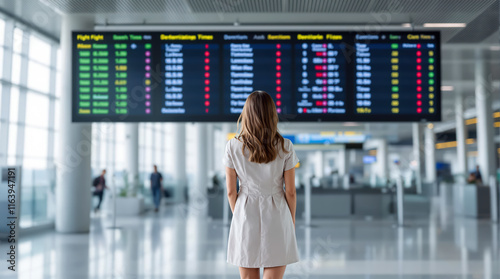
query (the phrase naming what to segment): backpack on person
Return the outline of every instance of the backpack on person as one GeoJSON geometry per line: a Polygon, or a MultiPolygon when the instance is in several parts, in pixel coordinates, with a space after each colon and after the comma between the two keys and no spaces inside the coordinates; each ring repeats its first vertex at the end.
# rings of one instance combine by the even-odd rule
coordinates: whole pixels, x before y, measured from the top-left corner
{"type": "Polygon", "coordinates": [[[93,181],[92,183],[92,187],[97,187],[97,186],[99,183],[99,177],[96,177],[93,181]]]}

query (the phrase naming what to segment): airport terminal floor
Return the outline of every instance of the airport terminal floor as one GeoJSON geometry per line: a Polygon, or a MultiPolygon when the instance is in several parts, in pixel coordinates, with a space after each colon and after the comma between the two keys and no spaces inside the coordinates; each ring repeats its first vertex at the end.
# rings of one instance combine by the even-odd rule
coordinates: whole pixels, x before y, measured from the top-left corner
{"type": "MultiPolygon", "coordinates": [[[[437,197],[433,203],[433,211],[429,218],[407,218],[407,225],[400,227],[394,226],[395,219],[353,219],[317,220],[309,227],[298,221],[296,230],[301,262],[287,266],[285,278],[375,278],[379,279],[406,278],[418,279],[471,278],[492,279],[500,277],[499,252],[499,234],[497,225],[485,220],[453,218],[452,209],[445,197],[437,197]]],[[[64,234],[48,232],[23,237],[19,245],[20,260],[19,277],[10,275],[8,271],[0,270],[0,278],[90,278],[94,279],[123,278],[239,278],[238,268],[226,263],[227,238],[229,227],[223,224],[221,220],[211,220],[203,213],[207,210],[199,206],[169,205],[156,214],[151,211],[140,217],[123,217],[118,219],[114,228],[110,218],[96,216],[92,218],[90,234],[64,234]]]]}

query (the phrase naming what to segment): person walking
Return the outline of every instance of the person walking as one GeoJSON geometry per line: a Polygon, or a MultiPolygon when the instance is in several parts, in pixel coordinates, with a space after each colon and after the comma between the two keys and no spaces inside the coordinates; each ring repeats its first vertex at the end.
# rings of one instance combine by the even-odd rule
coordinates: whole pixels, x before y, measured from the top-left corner
{"type": "Polygon", "coordinates": [[[96,214],[100,209],[101,204],[103,199],[104,191],[105,189],[109,189],[106,184],[105,176],[106,172],[106,169],[103,169],[100,176],[96,177],[93,181],[93,185],[95,188],[93,195],[97,196],[99,200],[97,205],[94,210],[96,214]]]}
{"type": "Polygon", "coordinates": [[[482,176],[481,174],[479,165],[476,165],[476,171],[474,172],[475,178],[475,183],[478,185],[483,185],[482,176]]]}
{"type": "Polygon", "coordinates": [[[154,165],[154,171],[151,175],[150,177],[151,187],[153,199],[155,206],[155,212],[158,212],[161,200],[161,197],[163,192],[162,183],[163,179],[161,173],[157,172],[157,167],[158,166],[154,165]]]}
{"type": "Polygon", "coordinates": [[[248,96],[237,123],[239,134],[227,142],[223,159],[226,172],[226,183],[228,199],[233,216],[229,233],[227,253],[227,262],[239,267],[241,278],[260,278],[260,268],[264,268],[263,273],[264,278],[282,278],[285,272],[286,265],[298,262],[299,258],[295,232],[296,193],[295,182],[295,167],[299,160],[295,152],[291,141],[282,137],[277,128],[278,117],[275,105],[271,96],[263,91],[255,91],[248,96]],[[236,189],[237,178],[240,183],[239,193],[236,189]]]}

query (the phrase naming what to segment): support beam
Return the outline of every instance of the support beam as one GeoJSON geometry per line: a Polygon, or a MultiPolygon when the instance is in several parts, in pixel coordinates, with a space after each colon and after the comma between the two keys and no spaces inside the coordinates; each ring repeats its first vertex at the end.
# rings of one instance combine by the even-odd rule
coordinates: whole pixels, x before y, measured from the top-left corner
{"type": "Polygon", "coordinates": [[[172,159],[174,163],[172,172],[174,180],[176,184],[175,192],[175,196],[177,201],[184,201],[184,191],[187,183],[186,174],[186,127],[184,123],[174,123],[173,126],[173,157],[172,159]]]}
{"type": "Polygon", "coordinates": [[[493,120],[491,103],[492,101],[491,72],[488,67],[487,54],[485,51],[480,50],[476,50],[475,79],[476,86],[475,89],[476,102],[477,120],[477,136],[478,158],[478,163],[482,175],[483,183],[488,186],[488,180],[490,176],[495,174],[496,164],[494,156],[496,153],[494,149],[493,138],[493,120]]]}
{"type": "Polygon", "coordinates": [[[490,187],[490,193],[491,217],[495,223],[498,219],[498,205],[496,179],[493,178],[496,176],[496,163],[495,156],[497,153],[494,147],[493,136],[493,128],[492,104],[493,95],[492,82],[492,74],[488,65],[488,55],[486,51],[477,49],[475,53],[476,57],[475,72],[475,80],[476,84],[475,93],[476,99],[477,121],[476,127],[477,133],[478,163],[482,178],[482,184],[490,187]]]}
{"type": "Polygon", "coordinates": [[[91,195],[89,188],[91,184],[91,155],[92,127],[90,123],[72,123],[71,100],[72,82],[72,34],[72,30],[93,30],[94,24],[94,18],[89,16],[71,14],[62,16],[61,44],[62,58],[62,76],[60,80],[63,93],[60,100],[60,126],[58,127],[60,140],[58,157],[55,162],[57,167],[56,200],[57,211],[55,223],[56,231],[64,233],[88,233],[90,226],[90,217],[91,195]]]}
{"type": "Polygon", "coordinates": [[[388,178],[388,145],[386,140],[381,138],[378,142],[377,154],[376,157],[378,169],[378,176],[380,180],[381,181],[386,182],[388,178]]]}
{"type": "Polygon", "coordinates": [[[323,151],[319,150],[317,151],[315,151],[314,168],[314,173],[316,177],[316,178],[320,179],[319,178],[323,177],[324,173],[324,155],[323,151]]]}
{"type": "Polygon", "coordinates": [[[194,146],[196,157],[197,155],[195,166],[195,176],[193,182],[189,189],[189,200],[193,202],[199,203],[202,199],[206,198],[208,181],[207,161],[208,154],[206,146],[207,132],[207,123],[196,123],[195,126],[195,142],[194,146]]]}
{"type": "Polygon", "coordinates": [[[426,183],[432,183],[436,182],[437,175],[436,170],[436,166],[435,147],[436,141],[435,134],[433,130],[433,124],[429,124],[425,129],[425,171],[426,183]]]}
{"type": "Polygon", "coordinates": [[[464,110],[464,98],[461,92],[456,92],[455,101],[455,114],[456,130],[457,152],[457,157],[458,173],[461,181],[461,183],[465,183],[468,175],[467,160],[467,147],[466,143],[467,135],[467,126],[465,125],[464,110]]]}
{"type": "Polygon", "coordinates": [[[422,134],[422,129],[421,124],[417,123],[413,123],[413,150],[414,160],[416,163],[415,169],[416,181],[416,187],[417,193],[421,193],[422,191],[422,169],[423,171],[422,162],[423,162],[422,155],[424,149],[423,145],[422,134]]]}
{"type": "MultiPolygon", "coordinates": [[[[137,193],[139,181],[139,123],[125,123],[125,142],[126,164],[126,169],[128,177],[128,181],[130,186],[130,194],[135,195],[133,194],[137,193]]],[[[146,162],[147,165],[153,162],[146,162]]],[[[152,166],[149,168],[152,169],[152,166]]]]}

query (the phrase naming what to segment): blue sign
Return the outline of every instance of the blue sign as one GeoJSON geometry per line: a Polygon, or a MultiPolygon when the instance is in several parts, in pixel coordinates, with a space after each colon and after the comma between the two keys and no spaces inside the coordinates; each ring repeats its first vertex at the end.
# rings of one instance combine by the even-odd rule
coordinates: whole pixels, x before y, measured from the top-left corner
{"type": "Polygon", "coordinates": [[[326,135],[318,134],[299,134],[295,135],[283,135],[283,137],[288,138],[295,144],[336,144],[357,143],[361,143],[366,142],[367,136],[362,134],[347,135],[343,134],[331,134],[326,135]]]}
{"type": "Polygon", "coordinates": [[[366,155],[368,156],[363,156],[363,163],[366,164],[372,164],[376,162],[376,156],[370,156],[366,155]]]}

